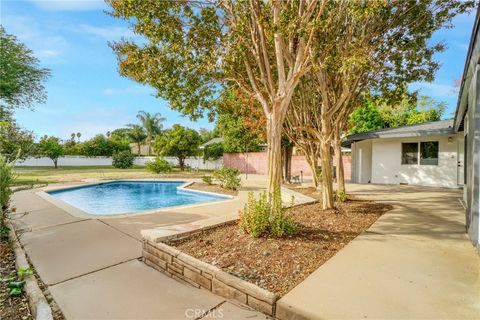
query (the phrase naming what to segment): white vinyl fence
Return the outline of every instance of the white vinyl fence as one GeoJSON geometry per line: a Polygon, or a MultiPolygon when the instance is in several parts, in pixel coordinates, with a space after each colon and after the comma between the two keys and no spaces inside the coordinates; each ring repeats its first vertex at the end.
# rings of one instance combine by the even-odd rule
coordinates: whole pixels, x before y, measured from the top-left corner
{"type": "MultiPolygon", "coordinates": [[[[99,157],[71,156],[65,156],[58,159],[58,167],[67,166],[112,166],[112,157],[99,157]]],[[[214,170],[223,167],[223,159],[203,161],[201,157],[196,158],[190,157],[185,160],[186,165],[194,169],[199,169],[214,170]]],[[[53,167],[54,165],[51,159],[44,157],[36,158],[32,157],[16,163],[16,166],[43,167],[53,167]]],[[[135,157],[134,164],[142,166],[147,162],[156,158],[154,157],[135,157]]],[[[174,166],[178,166],[178,162],[177,158],[171,157],[165,157],[164,159],[174,166]]]]}

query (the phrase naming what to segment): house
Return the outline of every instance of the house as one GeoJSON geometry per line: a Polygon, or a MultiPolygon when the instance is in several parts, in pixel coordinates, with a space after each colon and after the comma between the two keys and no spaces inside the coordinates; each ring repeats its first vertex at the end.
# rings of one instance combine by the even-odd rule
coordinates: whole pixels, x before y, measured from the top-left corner
{"type": "Polygon", "coordinates": [[[463,188],[463,201],[466,208],[466,225],[467,231],[474,245],[480,250],[479,237],[480,222],[479,218],[480,206],[480,91],[480,57],[479,8],[477,12],[460,89],[456,112],[454,120],[445,120],[415,125],[384,129],[347,136],[347,145],[351,145],[352,151],[352,182],[359,183],[400,184],[406,184],[454,188],[463,188]]]}

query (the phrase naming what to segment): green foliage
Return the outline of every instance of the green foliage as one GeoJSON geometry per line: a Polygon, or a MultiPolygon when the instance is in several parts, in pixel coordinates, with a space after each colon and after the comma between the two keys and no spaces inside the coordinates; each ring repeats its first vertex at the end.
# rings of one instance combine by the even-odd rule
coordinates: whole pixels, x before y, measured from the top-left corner
{"type": "Polygon", "coordinates": [[[129,151],[130,149],[129,145],[123,141],[117,140],[107,139],[104,135],[100,134],[82,143],[77,144],[78,151],[80,155],[83,155],[88,157],[103,156],[111,156],[116,153],[123,151],[129,151]]]}
{"type": "Polygon", "coordinates": [[[216,128],[221,134],[223,138],[223,151],[227,153],[252,152],[259,151],[262,140],[261,134],[257,131],[246,128],[240,116],[232,112],[223,112],[219,115],[216,128]]]}
{"type": "Polygon", "coordinates": [[[202,178],[202,181],[207,184],[210,185],[214,184],[213,183],[213,181],[212,176],[206,175],[205,174],[202,178]]]}
{"type": "Polygon", "coordinates": [[[271,209],[270,204],[267,199],[267,194],[265,192],[261,194],[257,201],[254,197],[253,192],[249,192],[247,202],[244,207],[243,211],[240,212],[239,221],[239,225],[242,230],[246,233],[251,235],[254,237],[259,237],[267,232],[269,225],[269,221],[271,209]]]}
{"type": "MultiPolygon", "coordinates": [[[[166,119],[162,117],[160,113],[151,114],[147,112],[143,111],[138,111],[137,118],[140,122],[140,126],[133,124],[127,125],[137,131],[139,127],[142,128],[145,135],[144,139],[148,146],[148,154],[151,155],[151,144],[153,140],[157,135],[161,133],[163,127],[163,123],[166,119]]],[[[139,140],[143,140],[139,137],[142,135],[138,132],[135,132],[138,136],[134,139],[137,144],[139,140]]]]}
{"type": "Polygon", "coordinates": [[[46,99],[45,89],[42,83],[50,76],[50,70],[39,67],[39,60],[34,56],[32,51],[23,44],[19,42],[15,36],[7,34],[3,26],[0,26],[0,98],[1,104],[10,109],[25,107],[32,107],[34,103],[44,103],[46,99]]]}
{"type": "Polygon", "coordinates": [[[335,200],[339,202],[344,202],[348,199],[347,194],[344,190],[336,190],[335,193],[335,200]]]}
{"type": "Polygon", "coordinates": [[[60,139],[56,137],[52,136],[44,136],[40,141],[38,145],[38,149],[39,153],[40,156],[44,156],[50,158],[54,163],[56,169],[57,167],[57,162],[58,158],[64,155],[64,150],[63,146],[60,142],[60,139]]]}
{"type": "Polygon", "coordinates": [[[196,156],[199,154],[199,146],[201,142],[200,135],[195,130],[184,127],[178,124],[174,124],[172,128],[165,131],[162,135],[158,135],[152,144],[155,151],[158,155],[167,156],[172,156],[178,158],[180,169],[183,171],[185,167],[185,160],[187,157],[196,156]]]}
{"type": "Polygon", "coordinates": [[[162,158],[157,156],[155,160],[147,162],[145,165],[146,169],[151,172],[158,173],[156,174],[171,172],[172,170],[172,166],[166,160],[162,158]]]}
{"type": "Polygon", "coordinates": [[[14,162],[8,162],[5,157],[0,155],[0,210],[2,211],[7,208],[10,198],[11,194],[13,193],[10,187],[15,182],[16,176],[13,170],[14,162]]]}
{"type": "MultiPolygon", "coordinates": [[[[9,228],[5,225],[4,225],[0,227],[0,237],[3,239],[7,240],[9,238],[10,228],[9,228]]],[[[1,207],[0,210],[1,211],[2,211],[1,207]]]]}
{"type": "Polygon", "coordinates": [[[247,202],[240,214],[239,223],[240,228],[245,232],[255,237],[259,237],[263,235],[270,234],[276,237],[281,237],[285,235],[290,235],[295,234],[298,230],[298,224],[293,221],[292,217],[286,215],[285,210],[282,206],[280,193],[276,192],[270,202],[265,191],[259,196],[258,200],[255,199],[253,193],[249,192],[247,202]],[[276,203],[276,205],[272,205],[272,201],[276,203]]]}
{"type": "Polygon", "coordinates": [[[12,116],[11,112],[5,109],[0,106],[0,154],[1,154],[7,157],[7,161],[12,161],[15,159],[24,159],[29,156],[34,156],[36,152],[36,147],[34,141],[33,133],[30,131],[24,130],[20,128],[12,116]]]}
{"type": "Polygon", "coordinates": [[[130,134],[131,128],[119,128],[110,132],[110,134],[109,138],[113,141],[118,142],[124,144],[128,144],[131,142],[135,142],[137,141],[132,141],[130,134]]]}
{"type": "Polygon", "coordinates": [[[126,151],[122,151],[114,153],[112,157],[112,166],[116,168],[126,169],[132,167],[135,158],[133,154],[132,154],[130,150],[124,150],[126,151]]]}
{"type": "Polygon", "coordinates": [[[10,274],[7,278],[1,280],[6,283],[7,286],[10,290],[9,294],[12,296],[17,296],[21,294],[26,282],[24,279],[28,276],[33,274],[33,272],[31,268],[27,268],[23,267],[18,269],[15,273],[10,274]]]}
{"type": "Polygon", "coordinates": [[[223,155],[223,144],[221,143],[216,143],[212,144],[205,146],[204,151],[204,160],[216,160],[222,157],[223,155]]]}
{"type": "Polygon", "coordinates": [[[415,95],[411,95],[404,93],[396,101],[389,98],[380,96],[365,100],[361,107],[357,108],[352,114],[350,118],[350,126],[351,124],[350,134],[365,132],[385,128],[392,128],[400,126],[411,125],[440,120],[446,109],[445,103],[441,102],[437,102],[431,98],[426,96],[421,96],[417,99],[415,95]]]}
{"type": "Polygon", "coordinates": [[[367,100],[359,107],[354,111],[350,117],[351,128],[349,132],[350,134],[354,134],[376,130],[382,128],[384,124],[382,116],[379,110],[373,101],[367,100]]]}
{"type": "Polygon", "coordinates": [[[235,190],[240,186],[241,180],[239,176],[240,174],[239,170],[234,168],[223,167],[223,168],[213,171],[213,178],[219,181],[221,187],[226,189],[235,190]]]}

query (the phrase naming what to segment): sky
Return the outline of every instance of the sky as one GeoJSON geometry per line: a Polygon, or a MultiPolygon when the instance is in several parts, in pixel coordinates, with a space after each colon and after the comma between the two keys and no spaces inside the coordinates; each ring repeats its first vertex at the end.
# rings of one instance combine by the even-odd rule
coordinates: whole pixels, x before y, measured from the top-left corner
{"type": "MultiPolygon", "coordinates": [[[[83,140],[100,133],[105,133],[135,122],[137,111],[144,110],[152,113],[159,112],[167,119],[163,125],[167,128],[176,123],[196,129],[204,128],[212,129],[214,125],[204,118],[193,122],[179,113],[170,109],[167,101],[153,97],[154,90],[120,76],[117,69],[117,61],[107,42],[118,40],[122,37],[134,37],[126,22],[111,17],[104,12],[107,8],[103,1],[93,0],[77,1],[73,0],[53,1],[29,0],[1,0],[0,5],[0,22],[9,34],[15,35],[20,41],[28,46],[41,61],[41,66],[51,69],[52,75],[46,83],[48,99],[45,104],[36,105],[33,111],[24,109],[19,110],[14,114],[21,127],[34,131],[37,136],[54,135],[67,140],[72,132],[81,132],[83,140]]],[[[436,55],[436,59],[442,64],[433,83],[413,83],[410,88],[447,104],[446,118],[451,118],[456,106],[458,91],[454,84],[460,80],[463,71],[474,19],[474,11],[469,15],[457,16],[453,22],[454,28],[439,30],[431,41],[443,41],[447,46],[447,50],[436,55]]]]}

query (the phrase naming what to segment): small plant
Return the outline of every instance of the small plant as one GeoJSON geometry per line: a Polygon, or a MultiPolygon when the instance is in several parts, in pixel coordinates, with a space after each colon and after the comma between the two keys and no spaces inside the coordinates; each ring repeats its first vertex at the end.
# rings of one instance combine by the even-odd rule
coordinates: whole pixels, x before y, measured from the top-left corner
{"type": "Polygon", "coordinates": [[[23,267],[18,269],[17,270],[17,271],[12,273],[6,278],[1,281],[5,282],[10,290],[9,294],[12,296],[17,296],[21,294],[26,282],[24,279],[29,275],[32,275],[33,273],[32,269],[23,267]]]}
{"type": "Polygon", "coordinates": [[[7,240],[9,238],[10,228],[8,228],[8,227],[4,225],[0,227],[0,237],[3,239],[7,240]]]}
{"type": "Polygon", "coordinates": [[[121,151],[113,154],[112,157],[112,163],[113,167],[122,169],[126,169],[132,167],[133,165],[134,159],[134,155],[130,152],[132,151],[126,150],[128,151],[121,151]]]}
{"type": "Polygon", "coordinates": [[[336,190],[335,193],[335,200],[339,202],[345,202],[347,199],[347,195],[345,191],[343,190],[336,190]]]}
{"type": "Polygon", "coordinates": [[[14,161],[9,163],[4,156],[0,156],[0,209],[6,209],[8,205],[12,191],[10,187],[13,183],[15,181],[16,177],[13,171],[14,161]]]}
{"type": "Polygon", "coordinates": [[[168,162],[164,159],[160,157],[156,157],[155,160],[147,162],[145,165],[146,169],[151,172],[158,173],[156,174],[170,172],[172,171],[172,167],[169,162],[168,162]]]}
{"type": "Polygon", "coordinates": [[[214,184],[213,183],[213,181],[212,176],[206,175],[202,177],[202,181],[207,184],[210,185],[214,184]]]}
{"type": "Polygon", "coordinates": [[[239,226],[245,232],[255,237],[259,237],[268,233],[276,237],[280,237],[287,235],[295,234],[298,230],[298,224],[294,222],[291,216],[286,215],[286,210],[282,205],[280,192],[275,193],[270,202],[268,199],[267,195],[264,191],[260,196],[258,200],[255,199],[251,191],[248,195],[248,200],[244,208],[240,213],[239,226]],[[272,205],[274,202],[276,205],[272,205]]]}
{"type": "Polygon", "coordinates": [[[267,199],[267,196],[265,192],[261,194],[258,200],[255,199],[253,193],[249,191],[248,195],[248,199],[243,210],[240,214],[239,224],[241,229],[246,233],[251,235],[254,237],[259,237],[267,231],[269,224],[269,218],[271,209],[270,204],[267,199]]]}
{"type": "Polygon", "coordinates": [[[224,167],[215,171],[214,171],[213,175],[214,179],[218,180],[220,184],[221,187],[226,189],[235,190],[240,186],[241,179],[239,178],[240,173],[238,169],[224,167]]]}

